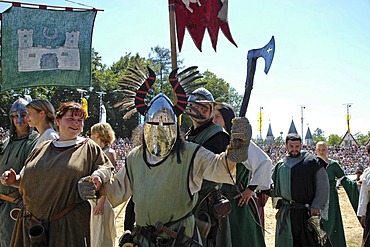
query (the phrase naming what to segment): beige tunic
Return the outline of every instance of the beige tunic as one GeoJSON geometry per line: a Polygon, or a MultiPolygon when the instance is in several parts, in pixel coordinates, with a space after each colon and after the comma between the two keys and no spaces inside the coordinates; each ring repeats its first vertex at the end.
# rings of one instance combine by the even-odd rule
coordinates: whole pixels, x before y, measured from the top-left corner
{"type": "MultiPolygon", "coordinates": [[[[27,209],[33,216],[39,220],[46,220],[50,219],[66,208],[75,203],[79,203],[75,209],[49,225],[49,235],[48,246],[58,247],[71,246],[90,246],[90,234],[89,230],[90,206],[88,202],[81,199],[77,189],[77,184],[80,178],[90,175],[94,173],[101,177],[103,182],[108,181],[111,175],[112,164],[104,154],[100,147],[90,140],[86,139],[85,141],[69,147],[57,147],[50,141],[44,143],[30,155],[26,162],[19,189],[27,209]]],[[[29,241],[28,232],[31,222],[27,217],[22,220],[18,219],[17,223],[18,227],[18,234],[13,234],[13,246],[29,246],[29,241]]]]}

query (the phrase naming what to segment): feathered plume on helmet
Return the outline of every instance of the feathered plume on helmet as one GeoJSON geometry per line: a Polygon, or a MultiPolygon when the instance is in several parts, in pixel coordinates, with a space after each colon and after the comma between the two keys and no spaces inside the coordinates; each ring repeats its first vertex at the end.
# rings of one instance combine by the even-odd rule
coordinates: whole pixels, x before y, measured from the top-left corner
{"type": "MultiPolygon", "coordinates": [[[[136,60],[136,70],[131,68],[126,69],[131,73],[128,75],[124,75],[121,82],[118,83],[125,89],[117,90],[123,93],[124,97],[122,101],[116,103],[113,107],[120,107],[121,111],[129,110],[123,117],[125,119],[129,119],[136,111],[145,116],[148,109],[148,106],[145,101],[146,96],[156,80],[156,75],[151,68],[147,67],[148,74],[140,64],[136,60]]],[[[178,116],[183,113],[196,117],[203,118],[199,111],[199,110],[188,103],[188,95],[195,89],[204,86],[207,82],[196,82],[196,80],[203,77],[199,73],[197,66],[193,66],[184,70],[177,74],[178,68],[172,71],[169,76],[169,81],[175,93],[177,100],[176,104],[172,107],[177,117],[178,116]]],[[[194,103],[200,105],[202,103],[194,103]]]]}

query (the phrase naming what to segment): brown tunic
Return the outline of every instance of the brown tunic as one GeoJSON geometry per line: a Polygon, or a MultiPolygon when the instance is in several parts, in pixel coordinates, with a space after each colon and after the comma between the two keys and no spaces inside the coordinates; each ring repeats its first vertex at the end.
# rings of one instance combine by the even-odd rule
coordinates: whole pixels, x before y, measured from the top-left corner
{"type": "MultiPolygon", "coordinates": [[[[52,142],[48,142],[33,152],[27,160],[23,176],[21,180],[19,191],[22,195],[27,210],[38,220],[49,220],[60,212],[74,203],[79,205],[70,212],[59,219],[49,224],[48,229],[48,246],[58,247],[71,246],[90,246],[90,234],[89,230],[90,206],[88,202],[81,199],[77,189],[77,184],[80,178],[90,175],[97,170],[104,174],[102,178],[104,183],[109,179],[110,171],[113,167],[111,163],[100,147],[88,139],[81,143],[70,147],[62,148],[55,147],[52,142]]],[[[31,221],[27,218],[17,220],[16,231],[13,233],[12,246],[30,246],[28,232],[31,221]]]]}

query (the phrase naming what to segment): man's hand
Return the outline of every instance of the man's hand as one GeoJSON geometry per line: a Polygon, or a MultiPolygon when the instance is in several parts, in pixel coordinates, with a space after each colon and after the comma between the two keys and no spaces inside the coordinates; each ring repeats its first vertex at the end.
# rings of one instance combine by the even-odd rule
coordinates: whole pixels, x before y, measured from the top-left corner
{"type": "Polygon", "coordinates": [[[11,168],[11,169],[4,172],[1,177],[1,183],[6,186],[10,186],[14,185],[15,181],[16,183],[17,176],[16,172],[11,168]]]}
{"type": "Polygon", "coordinates": [[[102,196],[98,201],[96,205],[93,208],[93,215],[103,215],[104,211],[104,206],[106,198],[105,196],[102,196]]]}
{"type": "Polygon", "coordinates": [[[319,209],[311,208],[310,211],[310,215],[313,216],[320,216],[320,210],[319,209]]]}
{"type": "Polygon", "coordinates": [[[98,176],[93,176],[91,177],[93,184],[94,182],[95,188],[96,192],[97,191],[101,188],[102,184],[102,181],[100,177],[98,176]]]}
{"type": "Polygon", "coordinates": [[[246,189],[242,192],[242,193],[235,196],[234,199],[240,198],[239,203],[238,201],[238,206],[242,207],[245,203],[247,205],[254,192],[250,189],[248,188],[246,189]]]}

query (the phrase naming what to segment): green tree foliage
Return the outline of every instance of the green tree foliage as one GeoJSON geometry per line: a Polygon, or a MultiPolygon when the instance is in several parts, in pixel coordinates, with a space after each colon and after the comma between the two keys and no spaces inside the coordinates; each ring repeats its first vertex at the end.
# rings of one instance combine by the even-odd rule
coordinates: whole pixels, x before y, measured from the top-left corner
{"type": "MultiPolygon", "coordinates": [[[[107,122],[110,123],[115,132],[117,136],[131,138],[132,131],[138,124],[140,117],[138,113],[135,113],[131,118],[127,119],[123,119],[123,117],[127,112],[129,110],[121,107],[113,107],[116,103],[123,100],[123,95],[119,91],[119,90],[128,88],[123,88],[118,84],[122,80],[122,76],[128,74],[127,68],[136,68],[136,61],[143,67],[147,67],[147,61],[138,54],[132,55],[129,53],[124,54],[126,55],[120,57],[119,61],[115,62],[111,67],[103,71],[97,70],[96,74],[97,76],[97,80],[93,82],[94,87],[103,92],[106,92],[103,97],[103,101],[107,112],[107,122]]],[[[100,104],[96,104],[97,106],[100,104]]]]}
{"type": "Polygon", "coordinates": [[[313,139],[314,143],[317,143],[319,141],[325,141],[326,143],[326,137],[325,139],[324,132],[319,128],[318,128],[314,131],[313,135],[313,139]]]}
{"type": "Polygon", "coordinates": [[[274,141],[275,145],[280,146],[284,145],[285,144],[285,140],[284,139],[282,136],[283,135],[278,135],[280,136],[276,137],[274,141]]]}
{"type": "Polygon", "coordinates": [[[369,132],[365,135],[360,133],[356,133],[354,136],[354,139],[355,137],[357,143],[360,145],[365,145],[369,142],[370,138],[370,132],[369,132]]]}
{"type": "MultiPolygon", "coordinates": [[[[148,58],[141,57],[138,53],[134,55],[127,53],[109,67],[102,63],[102,57],[93,48],[92,53],[92,87],[88,88],[80,88],[84,91],[82,92],[73,87],[59,87],[53,86],[14,90],[2,92],[0,100],[0,119],[2,127],[9,127],[9,121],[8,112],[13,102],[18,98],[28,94],[34,99],[39,98],[48,99],[57,110],[61,102],[72,101],[81,102],[81,97],[85,97],[88,101],[89,118],[85,120],[84,134],[89,134],[90,127],[99,121],[100,103],[105,106],[107,113],[107,120],[112,126],[118,136],[131,138],[132,133],[142,119],[137,112],[130,119],[124,120],[123,117],[128,109],[123,109],[119,107],[115,108],[114,105],[123,99],[123,97],[119,90],[123,88],[119,84],[123,76],[128,74],[127,68],[136,68],[136,61],[145,71],[149,67],[153,69],[157,75],[156,82],[145,101],[149,103],[152,97],[160,92],[165,93],[169,98],[173,99],[172,88],[168,82],[169,73],[171,72],[171,55],[169,49],[157,46],[152,48],[148,58]],[[102,92],[105,94],[98,94],[102,92]]],[[[204,71],[202,80],[208,83],[205,87],[211,91],[217,102],[222,102],[229,103],[237,112],[240,107],[242,96],[223,79],[218,77],[213,73],[209,71],[204,71]]],[[[182,119],[182,129],[185,131],[191,124],[191,120],[185,116],[182,119]]],[[[183,61],[178,59],[179,71],[184,70],[183,61]]]]}
{"type": "Polygon", "coordinates": [[[335,134],[330,134],[332,135],[329,135],[327,143],[328,146],[332,146],[339,145],[341,140],[341,137],[339,135],[335,134]]]}

